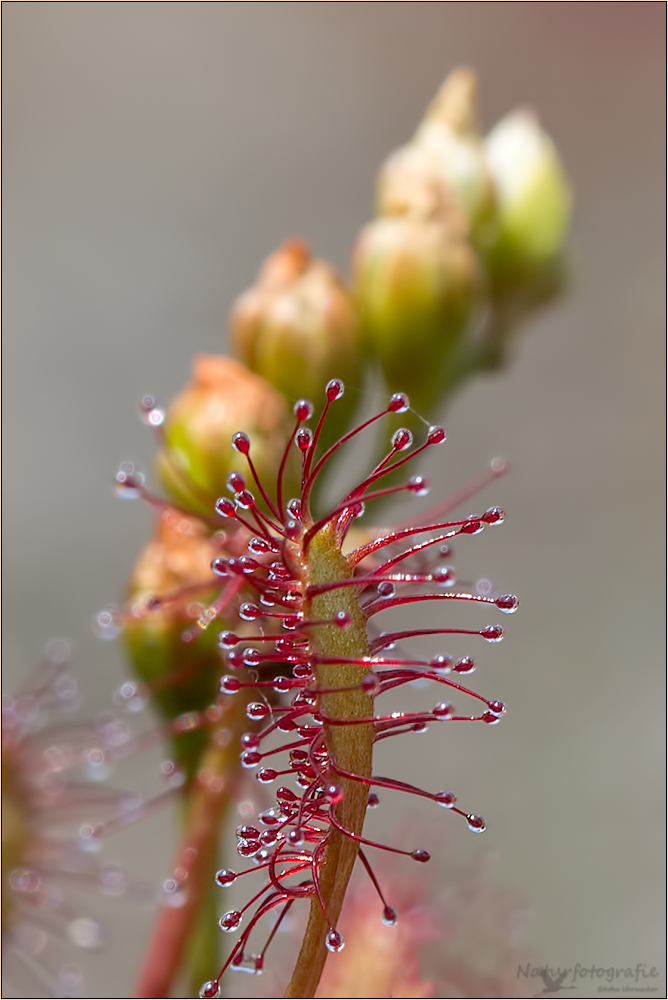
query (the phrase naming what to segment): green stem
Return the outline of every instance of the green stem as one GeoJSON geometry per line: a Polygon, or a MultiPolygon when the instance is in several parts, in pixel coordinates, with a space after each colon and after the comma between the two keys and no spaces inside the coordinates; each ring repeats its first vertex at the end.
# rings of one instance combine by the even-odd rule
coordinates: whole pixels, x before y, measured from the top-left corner
{"type": "Polygon", "coordinates": [[[215,955],[210,959],[213,935],[217,928],[215,916],[209,917],[209,907],[214,905],[210,890],[216,868],[219,833],[226,810],[233,798],[239,771],[238,750],[235,740],[229,740],[229,730],[236,732],[246,725],[245,699],[230,700],[226,713],[211,734],[194,787],[189,796],[183,831],[174,860],[173,871],[185,895],[184,904],[178,907],[166,905],[159,912],[137,981],[134,995],[138,998],[168,998],[195,930],[204,934],[202,941],[194,946],[189,962],[191,977],[205,969],[196,990],[217,970],[215,955]]]}
{"type": "MultiPolygon", "coordinates": [[[[346,587],[319,595],[306,604],[305,617],[318,620],[331,619],[337,611],[347,610],[351,617],[351,624],[345,629],[326,624],[315,629],[311,647],[314,653],[358,659],[369,654],[365,617],[360,607],[356,587],[346,587]]],[[[305,935],[291,981],[285,994],[287,998],[314,998],[328,952],[325,943],[329,927],[319,901],[314,897],[305,935]]],[[[329,836],[319,876],[322,897],[332,927],[336,927],[358,851],[356,842],[333,828],[329,836]]],[[[325,738],[329,753],[344,770],[366,777],[371,775],[373,736],[373,725],[325,726],[325,738]]],[[[353,571],[342,553],[332,524],[315,536],[309,547],[305,585],[352,578],[353,571]]],[[[362,832],[368,799],[368,787],[360,782],[344,779],[339,781],[345,796],[336,808],[337,821],[356,836],[362,832]]],[[[328,716],[335,718],[366,718],[373,715],[373,699],[359,688],[321,696],[320,704],[328,716]]],[[[370,670],[362,664],[316,664],[315,672],[319,687],[348,687],[359,683],[370,670]]]]}
{"type": "MultiPolygon", "coordinates": [[[[197,997],[202,984],[211,978],[212,974],[220,967],[219,955],[220,931],[218,924],[219,904],[217,889],[212,874],[218,867],[216,854],[211,859],[209,884],[203,889],[200,901],[200,909],[191,938],[185,963],[190,990],[188,994],[197,997]]],[[[221,826],[224,819],[224,815],[221,819],[221,826]]]]}

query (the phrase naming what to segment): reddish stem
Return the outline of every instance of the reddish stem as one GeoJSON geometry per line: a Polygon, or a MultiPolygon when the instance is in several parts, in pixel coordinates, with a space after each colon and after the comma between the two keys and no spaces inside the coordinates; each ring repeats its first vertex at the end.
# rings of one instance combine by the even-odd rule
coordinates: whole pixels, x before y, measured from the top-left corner
{"type": "Polygon", "coordinates": [[[220,827],[226,807],[232,799],[239,766],[236,741],[229,741],[226,748],[217,747],[216,738],[220,728],[237,730],[247,725],[244,699],[228,701],[229,710],[214,731],[189,802],[185,824],[172,869],[187,899],[182,906],[163,905],[158,915],[136,984],[134,994],[136,998],[168,997],[178,973],[202,903],[206,897],[207,884],[215,870],[215,860],[220,827]]]}

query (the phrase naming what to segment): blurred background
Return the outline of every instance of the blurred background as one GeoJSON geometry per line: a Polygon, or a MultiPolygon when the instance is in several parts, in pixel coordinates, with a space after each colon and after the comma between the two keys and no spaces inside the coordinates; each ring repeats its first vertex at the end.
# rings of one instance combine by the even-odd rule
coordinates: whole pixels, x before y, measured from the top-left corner
{"type": "MultiPolygon", "coordinates": [[[[664,618],[664,238],[665,7],[664,3],[7,3],[3,3],[4,221],[4,677],[8,690],[29,673],[49,637],[68,636],[91,710],[101,710],[127,673],[119,646],[96,639],[90,625],[97,610],[120,599],[129,570],[151,527],[147,509],[118,500],[111,485],[120,460],[150,469],[154,439],[137,417],[137,401],[148,391],[166,404],[187,381],[194,353],[226,351],[226,312],[269,252],[290,235],[299,235],[346,273],[355,233],[372,214],[375,175],[386,154],[409,139],[445,74],[460,64],[478,72],[484,130],[517,105],[531,105],[556,141],[575,191],[574,277],[568,295],[528,325],[510,369],[466,386],[447,415],[448,443],[419,470],[431,476],[435,496],[476,476],[490,458],[501,453],[513,463],[510,476],[487,489],[480,502],[506,508],[506,525],[457,545],[455,562],[463,578],[487,577],[523,602],[501,646],[479,649],[473,687],[510,706],[502,726],[429,733],[411,765],[405,743],[382,769],[433,788],[450,787],[489,823],[483,844],[451,816],[425,811],[423,821],[445,832],[448,859],[490,851],[489,879],[513,890],[528,906],[524,940],[549,966],[657,966],[656,990],[633,989],[636,996],[665,996],[663,787],[665,623],[664,618]]],[[[88,996],[128,996],[151,914],[120,907],[88,996]]],[[[157,884],[167,873],[174,836],[167,813],[120,837],[111,850],[157,884]]],[[[388,798],[377,824],[400,824],[407,803],[388,798]]],[[[599,995],[585,979],[570,996],[599,995]]],[[[154,762],[136,780],[150,789],[154,762]]]]}

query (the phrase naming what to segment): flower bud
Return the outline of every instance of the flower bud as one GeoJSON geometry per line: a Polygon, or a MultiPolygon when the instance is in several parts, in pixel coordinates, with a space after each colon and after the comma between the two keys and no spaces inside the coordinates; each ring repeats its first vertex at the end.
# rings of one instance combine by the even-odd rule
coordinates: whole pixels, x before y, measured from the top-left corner
{"type": "Polygon", "coordinates": [[[270,381],[292,402],[301,397],[320,399],[326,382],[333,377],[356,381],[359,365],[359,327],[357,314],[351,299],[333,268],[325,262],[314,259],[303,242],[294,240],[287,242],[267,260],[260,272],[256,285],[240,297],[232,311],[230,323],[231,336],[237,353],[249,367],[270,381]]]}
{"type": "Polygon", "coordinates": [[[425,219],[436,218],[453,213],[459,216],[467,230],[468,222],[454,188],[445,180],[434,156],[430,150],[413,143],[399,149],[388,158],[381,171],[378,188],[378,213],[386,216],[409,215],[425,219]]]}
{"type": "MultiPolygon", "coordinates": [[[[192,627],[219,589],[211,570],[211,562],[220,552],[219,540],[209,535],[201,521],[166,508],[157,518],[154,537],[141,552],[130,578],[125,608],[124,639],[135,674],[144,682],[156,686],[153,698],[156,707],[167,720],[173,720],[185,710],[201,710],[215,698],[221,665],[217,651],[216,628],[205,629],[192,642],[184,643],[184,632],[192,627]],[[187,676],[181,678],[177,672],[188,666],[187,676]]],[[[182,763],[192,767],[203,742],[202,732],[179,735],[176,745],[177,755],[182,763]]]]}
{"type": "Polygon", "coordinates": [[[216,498],[226,494],[226,479],[231,470],[247,471],[240,464],[240,457],[231,445],[231,436],[243,426],[251,435],[253,463],[261,476],[273,477],[277,471],[290,429],[290,420],[286,402],[272,385],[231,358],[200,354],[193,363],[193,380],[174,401],[168,411],[164,426],[164,448],[158,455],[156,469],[164,488],[178,502],[197,514],[212,514],[216,498]]]}
{"type": "Polygon", "coordinates": [[[474,299],[477,280],[477,266],[474,254],[465,237],[465,224],[457,214],[442,219],[422,220],[407,216],[379,219],[366,226],[358,237],[353,260],[354,280],[369,352],[380,360],[390,390],[405,389],[418,410],[428,411],[439,397],[439,385],[445,365],[459,346],[474,299]]]}
{"type": "Polygon", "coordinates": [[[427,111],[411,143],[391,156],[381,172],[378,194],[379,214],[401,214],[408,212],[430,216],[449,211],[454,201],[461,208],[469,226],[474,230],[491,215],[493,193],[475,116],[476,92],[476,78],[471,70],[461,68],[450,74],[427,111]]]}
{"type": "Polygon", "coordinates": [[[497,208],[497,233],[489,255],[490,272],[494,281],[527,279],[556,260],[563,248],[571,214],[571,192],[554,145],[531,112],[519,110],[507,116],[493,128],[486,140],[486,156],[495,187],[497,208]]]}

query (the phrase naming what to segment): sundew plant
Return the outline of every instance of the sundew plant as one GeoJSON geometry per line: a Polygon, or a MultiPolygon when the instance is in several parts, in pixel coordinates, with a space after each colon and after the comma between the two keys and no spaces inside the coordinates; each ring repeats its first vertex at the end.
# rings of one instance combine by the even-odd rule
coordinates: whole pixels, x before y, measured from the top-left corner
{"type": "MultiPolygon", "coordinates": [[[[499,691],[482,694],[467,682],[484,650],[504,637],[499,618],[516,612],[519,598],[458,583],[450,546],[504,522],[504,510],[481,502],[478,495],[507,470],[501,459],[449,496],[431,496],[400,522],[392,512],[394,499],[427,497],[429,467],[447,437],[438,420],[455,393],[478,373],[499,370],[510,360],[523,321],[562,288],[570,193],[553,142],[529,112],[512,112],[484,136],[476,121],[474,73],[462,68],[449,75],[410,142],[389,156],[378,177],[377,214],[355,239],[349,276],[343,277],[294,238],[267,258],[254,285],[231,308],[229,333],[234,357],[197,355],[190,384],[165,409],[149,394],[140,401],[141,417],[157,437],[156,489],[139,469],[125,463],[115,475],[119,495],[143,500],[155,513],[154,535],[136,559],[120,608],[100,614],[97,628],[120,637],[131,669],[107,722],[58,739],[70,756],[46,755],[29,708],[61,686],[57,669],[31,700],[19,695],[7,706],[11,723],[2,753],[11,830],[3,846],[3,911],[18,954],[27,946],[16,930],[30,911],[40,923],[50,907],[45,878],[52,866],[49,800],[64,810],[83,803],[94,820],[59,844],[61,867],[145,812],[107,785],[107,769],[153,742],[168,742],[167,787],[150,806],[177,798],[178,846],[135,986],[136,997],[168,997],[186,977],[190,997],[235,996],[235,975],[277,969],[286,997],[315,997],[328,958],[338,996],[350,996],[358,973],[341,924],[353,868],[363,873],[378,905],[356,904],[359,937],[371,941],[368,968],[373,970],[374,933],[359,922],[376,921],[398,936],[403,915],[393,886],[430,862],[418,826],[371,839],[364,818],[386,792],[447,811],[446,821],[485,832],[484,803],[472,803],[466,789],[423,788],[418,773],[410,781],[378,773],[374,750],[380,741],[457,723],[496,725],[507,712],[499,691]],[[291,973],[278,953],[276,935],[299,907],[309,913],[291,973]],[[421,654],[412,640],[426,635],[438,643],[463,634],[472,647],[467,655],[421,654]],[[235,828],[232,809],[253,780],[264,807],[235,828]],[[387,709],[385,694],[401,695],[415,680],[423,683],[424,708],[387,709]],[[150,702],[163,722],[153,734],[132,736],[132,712],[150,702]],[[430,626],[407,628],[404,607],[425,602],[430,626]],[[463,629],[456,612],[465,604],[476,606],[480,624],[463,629]],[[243,903],[225,903],[231,885],[243,888],[243,903]],[[389,888],[381,858],[397,857],[389,888]],[[384,402],[371,412],[363,387],[384,402]],[[87,776],[83,785],[68,778],[81,765],[87,776]],[[359,446],[366,447],[367,465],[358,465],[359,446]]],[[[364,996],[431,996],[438,987],[419,978],[418,942],[396,936],[402,970],[374,977],[364,996]]],[[[115,875],[87,862],[78,877],[105,886],[115,875]]],[[[77,964],[62,965],[53,995],[76,995],[62,971],[77,964]]],[[[93,933],[91,925],[78,923],[79,940],[93,933]]]]}

